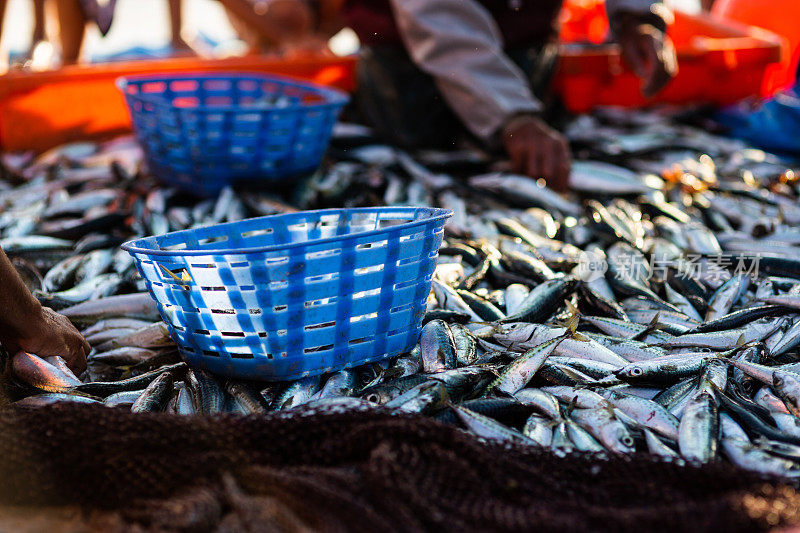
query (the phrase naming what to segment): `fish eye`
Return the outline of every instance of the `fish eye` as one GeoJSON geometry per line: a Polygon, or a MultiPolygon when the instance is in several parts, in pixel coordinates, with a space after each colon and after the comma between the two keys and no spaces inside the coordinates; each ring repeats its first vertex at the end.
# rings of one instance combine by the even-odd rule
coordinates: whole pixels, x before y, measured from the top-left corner
{"type": "Polygon", "coordinates": [[[624,446],[629,447],[633,447],[634,443],[634,439],[630,436],[627,435],[622,437],[621,442],[624,446]]]}
{"type": "Polygon", "coordinates": [[[635,376],[641,376],[643,372],[641,368],[637,367],[633,367],[630,371],[630,375],[635,376]]]}
{"type": "Polygon", "coordinates": [[[370,393],[364,398],[368,401],[374,403],[380,403],[380,395],[376,393],[370,393]]]}

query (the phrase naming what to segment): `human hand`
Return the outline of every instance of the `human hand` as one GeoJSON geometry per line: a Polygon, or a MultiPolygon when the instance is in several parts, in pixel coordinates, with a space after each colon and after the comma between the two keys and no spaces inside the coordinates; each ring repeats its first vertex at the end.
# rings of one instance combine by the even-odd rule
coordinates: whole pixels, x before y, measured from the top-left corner
{"type": "Polygon", "coordinates": [[[510,159],[511,171],[537,178],[543,178],[547,180],[549,186],[559,191],[567,190],[571,156],[567,141],[560,133],[550,127],[539,118],[533,115],[518,115],[507,122],[502,131],[502,141],[510,159]]]}
{"type": "Polygon", "coordinates": [[[39,307],[38,312],[22,318],[17,326],[10,328],[4,328],[4,334],[1,340],[6,348],[11,352],[25,351],[42,357],[59,356],[63,358],[69,367],[76,375],[80,375],[86,368],[86,358],[91,349],[89,344],[66,317],[46,307],[39,307]]]}
{"type": "Polygon", "coordinates": [[[627,61],[638,77],[643,80],[642,92],[645,97],[651,97],[660,91],[677,73],[678,67],[675,49],[670,38],[661,30],[650,24],[637,23],[634,18],[629,20],[618,29],[618,40],[621,47],[623,58],[627,61]]]}

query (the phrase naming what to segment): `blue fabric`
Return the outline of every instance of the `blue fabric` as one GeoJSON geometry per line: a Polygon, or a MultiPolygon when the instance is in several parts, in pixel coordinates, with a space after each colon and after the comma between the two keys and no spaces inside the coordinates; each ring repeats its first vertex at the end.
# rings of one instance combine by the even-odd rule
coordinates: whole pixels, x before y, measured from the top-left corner
{"type": "Polygon", "coordinates": [[[717,121],[730,129],[730,135],[747,141],[761,148],[766,150],[794,155],[800,155],[800,83],[790,90],[779,93],[753,110],[745,103],[738,104],[718,112],[715,117],[717,121]]]}
{"type": "Polygon", "coordinates": [[[383,359],[409,351],[418,340],[445,222],[452,213],[443,209],[400,207],[317,210],[259,218],[144,238],[126,243],[122,248],[130,252],[176,343],[189,363],[223,375],[249,379],[286,380],[333,371],[383,359]]]}

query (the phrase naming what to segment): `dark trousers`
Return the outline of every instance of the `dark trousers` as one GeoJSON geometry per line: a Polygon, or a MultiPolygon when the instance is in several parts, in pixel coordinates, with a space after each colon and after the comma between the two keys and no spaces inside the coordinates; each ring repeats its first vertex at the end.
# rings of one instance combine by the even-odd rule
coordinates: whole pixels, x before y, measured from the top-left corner
{"type": "MultiPolygon", "coordinates": [[[[468,131],[448,107],[432,78],[417,67],[401,45],[386,46],[369,46],[362,49],[357,73],[358,87],[355,100],[357,113],[360,120],[374,129],[376,134],[384,140],[405,148],[448,148],[469,135],[468,131]]],[[[543,44],[506,51],[507,55],[521,68],[528,78],[533,93],[541,100],[545,100],[557,61],[557,43],[553,41],[543,44]]]]}

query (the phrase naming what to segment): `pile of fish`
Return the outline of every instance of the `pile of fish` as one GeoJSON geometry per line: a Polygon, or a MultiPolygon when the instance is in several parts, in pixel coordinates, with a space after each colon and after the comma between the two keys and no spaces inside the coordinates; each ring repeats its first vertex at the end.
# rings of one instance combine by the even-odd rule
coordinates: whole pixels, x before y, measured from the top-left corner
{"type": "Polygon", "coordinates": [[[576,118],[566,130],[575,155],[569,195],[559,195],[533,179],[505,173],[489,155],[466,146],[450,152],[428,151],[409,153],[376,143],[365,127],[337,124],[329,160],[321,171],[294,187],[268,193],[225,189],[217,198],[200,200],[157,184],[143,168],[141,148],[129,137],[102,144],[71,144],[43,154],[3,154],[0,187],[0,243],[41,302],[67,315],[93,346],[87,373],[75,377],[60,359],[21,354],[12,359],[4,382],[7,395],[19,405],[37,406],[62,401],[97,403],[139,411],[162,411],[185,414],[231,412],[255,414],[307,405],[365,409],[377,406],[430,416],[485,438],[547,448],[555,452],[646,453],[691,462],[729,461],[746,469],[789,477],[800,477],[800,184],[789,162],[691,124],[699,118],[609,109],[576,118]],[[258,383],[218,378],[183,363],[128,255],[117,246],[129,238],[298,209],[366,205],[440,205],[454,212],[442,247],[419,343],[411,352],[387,361],[288,383],[258,383]]]}

